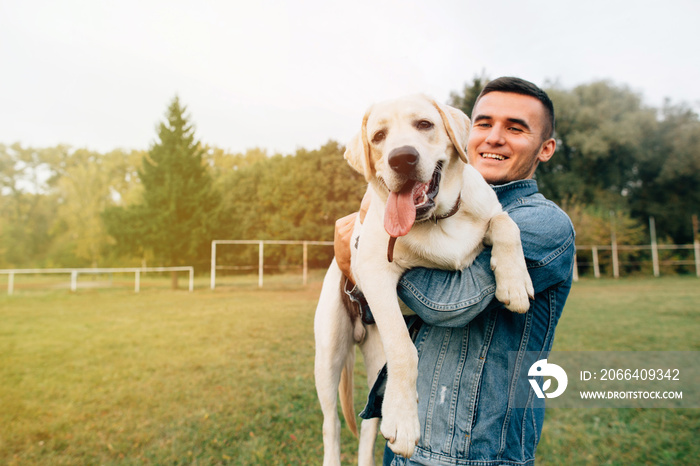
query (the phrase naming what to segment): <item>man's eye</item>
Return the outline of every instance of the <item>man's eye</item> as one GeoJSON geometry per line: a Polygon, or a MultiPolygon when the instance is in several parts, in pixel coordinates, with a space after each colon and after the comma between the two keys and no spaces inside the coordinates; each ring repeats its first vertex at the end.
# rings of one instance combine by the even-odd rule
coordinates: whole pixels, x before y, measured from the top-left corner
{"type": "Polygon", "coordinates": [[[376,144],[377,144],[384,140],[386,136],[385,132],[383,131],[377,131],[379,132],[375,133],[372,139],[372,142],[376,144]]]}
{"type": "Polygon", "coordinates": [[[435,126],[434,125],[431,121],[425,120],[421,120],[416,123],[416,127],[419,129],[424,130],[431,129],[435,126]]]}
{"type": "Polygon", "coordinates": [[[516,132],[520,132],[524,131],[520,128],[516,127],[512,127],[508,128],[511,131],[516,132]]]}

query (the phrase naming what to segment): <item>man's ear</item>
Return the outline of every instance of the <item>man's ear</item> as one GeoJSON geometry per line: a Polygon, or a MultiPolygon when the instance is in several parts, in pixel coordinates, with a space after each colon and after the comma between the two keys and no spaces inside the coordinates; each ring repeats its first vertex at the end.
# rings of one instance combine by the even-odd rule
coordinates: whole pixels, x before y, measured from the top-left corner
{"type": "Polygon", "coordinates": [[[347,145],[345,150],[344,157],[348,162],[351,167],[364,176],[368,182],[374,174],[374,168],[371,159],[371,151],[367,137],[367,122],[369,115],[369,111],[363,116],[361,131],[357,135],[353,137],[347,145]]]}
{"type": "Polygon", "coordinates": [[[545,162],[549,161],[554,154],[556,147],[556,140],[552,138],[544,141],[541,147],[537,158],[541,162],[545,162]]]}
{"type": "Polygon", "coordinates": [[[468,159],[466,153],[467,140],[469,135],[470,121],[467,115],[459,109],[432,101],[433,104],[440,114],[448,135],[452,143],[456,149],[461,160],[468,164],[468,159]]]}

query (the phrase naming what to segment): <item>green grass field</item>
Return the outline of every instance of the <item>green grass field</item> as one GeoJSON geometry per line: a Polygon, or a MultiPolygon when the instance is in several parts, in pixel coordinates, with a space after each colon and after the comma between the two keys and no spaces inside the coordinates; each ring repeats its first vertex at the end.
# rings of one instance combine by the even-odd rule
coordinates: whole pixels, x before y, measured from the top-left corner
{"type": "MultiPolygon", "coordinates": [[[[258,290],[256,277],[229,278],[225,286],[210,292],[206,278],[198,279],[195,292],[168,290],[166,286],[142,287],[141,294],[134,294],[129,284],[113,288],[90,287],[71,294],[64,289],[18,286],[14,296],[0,295],[0,464],[224,464],[259,465],[318,464],[322,456],[321,417],[313,382],[313,315],[320,288],[320,275],[315,274],[312,283],[304,288],[298,276],[267,277],[264,289],[258,290]]],[[[555,350],[700,350],[700,281],[696,278],[585,280],[575,284],[557,332],[555,350]]],[[[538,452],[538,464],[700,464],[700,409],[550,409],[538,452]]],[[[355,440],[346,428],[343,435],[343,464],[354,464],[355,440]]],[[[358,411],[364,398],[363,373],[359,363],[355,379],[358,411]]]]}

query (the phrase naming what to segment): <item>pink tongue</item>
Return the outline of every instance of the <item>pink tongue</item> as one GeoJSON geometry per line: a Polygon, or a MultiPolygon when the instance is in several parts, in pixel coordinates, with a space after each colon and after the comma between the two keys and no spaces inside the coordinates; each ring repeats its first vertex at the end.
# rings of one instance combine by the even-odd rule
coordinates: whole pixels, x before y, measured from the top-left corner
{"type": "Polygon", "coordinates": [[[390,192],[385,211],[384,220],[384,228],[391,237],[398,237],[406,235],[410,230],[415,222],[416,214],[416,208],[414,203],[413,190],[415,184],[409,181],[399,193],[390,192]]]}

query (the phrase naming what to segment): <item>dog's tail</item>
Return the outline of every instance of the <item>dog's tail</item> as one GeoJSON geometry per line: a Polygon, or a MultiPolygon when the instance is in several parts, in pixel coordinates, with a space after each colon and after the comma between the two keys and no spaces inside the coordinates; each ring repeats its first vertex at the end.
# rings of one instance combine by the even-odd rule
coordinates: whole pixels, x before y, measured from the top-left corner
{"type": "Polygon", "coordinates": [[[354,407],[353,389],[354,385],[353,380],[353,375],[355,359],[354,346],[348,353],[344,367],[341,374],[339,388],[339,399],[344,417],[348,427],[355,436],[358,437],[358,431],[354,407]]]}

